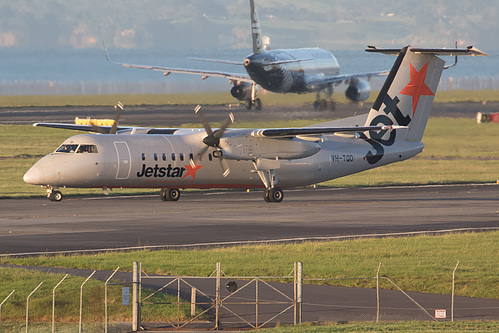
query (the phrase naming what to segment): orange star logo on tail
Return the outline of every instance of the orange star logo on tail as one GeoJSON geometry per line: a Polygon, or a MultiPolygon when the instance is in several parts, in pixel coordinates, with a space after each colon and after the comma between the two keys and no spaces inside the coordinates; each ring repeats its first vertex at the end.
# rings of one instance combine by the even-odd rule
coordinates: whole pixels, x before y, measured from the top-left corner
{"type": "Polygon", "coordinates": [[[413,116],[417,107],[419,99],[421,95],[429,96],[433,96],[434,94],[429,87],[425,84],[425,80],[428,66],[428,61],[421,69],[418,73],[411,63],[410,65],[410,81],[400,93],[400,94],[412,96],[413,116]]]}
{"type": "Polygon", "coordinates": [[[195,166],[188,165],[184,165],[185,168],[187,172],[182,178],[185,178],[190,175],[191,177],[192,175],[193,180],[195,180],[196,172],[203,166],[201,165],[193,165],[195,166]]]}

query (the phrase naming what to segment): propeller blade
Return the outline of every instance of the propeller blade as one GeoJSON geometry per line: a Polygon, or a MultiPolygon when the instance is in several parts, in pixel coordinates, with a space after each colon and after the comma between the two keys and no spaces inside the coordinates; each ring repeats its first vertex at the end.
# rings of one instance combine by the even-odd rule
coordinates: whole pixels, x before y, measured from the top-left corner
{"type": "Polygon", "coordinates": [[[203,156],[209,148],[209,146],[204,146],[198,153],[195,157],[194,159],[190,159],[190,163],[192,167],[194,167],[201,161],[203,156]]]}
{"type": "Polygon", "coordinates": [[[115,109],[116,111],[113,125],[109,133],[110,134],[116,134],[117,130],[118,123],[121,116],[121,114],[123,110],[123,105],[121,102],[117,102],[119,103],[115,106],[115,109]]]}
{"type": "Polygon", "coordinates": [[[221,127],[216,132],[215,130],[214,136],[215,138],[220,139],[223,135],[228,126],[234,122],[234,117],[232,113],[230,113],[228,117],[228,118],[225,119],[221,127]]]}
{"type": "Polygon", "coordinates": [[[212,135],[213,132],[202,110],[200,105],[198,105],[194,110],[196,114],[198,114],[199,117],[208,136],[212,135]]]}
{"type": "Polygon", "coordinates": [[[230,171],[229,166],[226,160],[222,157],[220,157],[220,160],[223,171],[223,176],[226,177],[229,175],[230,171]]]}

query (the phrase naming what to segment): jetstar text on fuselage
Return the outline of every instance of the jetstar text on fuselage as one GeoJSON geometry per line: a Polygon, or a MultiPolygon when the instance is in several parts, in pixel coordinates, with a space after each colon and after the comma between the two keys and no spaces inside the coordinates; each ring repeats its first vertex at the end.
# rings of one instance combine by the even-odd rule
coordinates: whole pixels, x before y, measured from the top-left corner
{"type": "Polygon", "coordinates": [[[183,177],[186,168],[182,167],[174,167],[170,164],[166,167],[161,167],[157,164],[153,167],[149,167],[144,163],[140,172],[137,172],[137,177],[141,178],[142,176],[147,178],[151,177],[160,178],[166,177],[167,178],[179,178],[183,177]]]}

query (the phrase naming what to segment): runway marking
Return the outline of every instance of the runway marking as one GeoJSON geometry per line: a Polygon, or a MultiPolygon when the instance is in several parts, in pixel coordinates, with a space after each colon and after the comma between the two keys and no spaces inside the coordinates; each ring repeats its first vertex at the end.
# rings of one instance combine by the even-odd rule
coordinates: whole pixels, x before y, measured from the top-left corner
{"type": "Polygon", "coordinates": [[[365,238],[395,237],[398,236],[412,236],[424,234],[437,234],[461,232],[484,231],[490,231],[499,230],[499,227],[486,227],[482,228],[463,228],[439,230],[420,231],[392,233],[372,234],[354,235],[332,236],[304,237],[267,240],[243,241],[218,242],[171,245],[140,246],[102,249],[79,250],[65,251],[40,252],[0,254],[0,257],[27,256],[48,255],[97,253],[104,252],[134,251],[137,250],[166,249],[209,247],[217,247],[241,245],[255,245],[260,244],[285,243],[311,241],[326,241],[365,238]]]}

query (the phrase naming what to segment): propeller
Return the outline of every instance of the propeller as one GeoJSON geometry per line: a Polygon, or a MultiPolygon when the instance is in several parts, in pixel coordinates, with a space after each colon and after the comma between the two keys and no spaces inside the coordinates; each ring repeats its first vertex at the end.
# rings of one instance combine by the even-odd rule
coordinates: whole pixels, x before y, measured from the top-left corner
{"type": "Polygon", "coordinates": [[[227,177],[230,171],[227,161],[223,157],[223,152],[220,147],[220,140],[229,125],[234,122],[234,118],[232,113],[226,118],[219,129],[213,131],[204,114],[202,110],[199,104],[194,111],[199,117],[201,121],[206,132],[207,136],[202,140],[205,145],[198,153],[194,160],[192,159],[189,161],[194,168],[197,162],[201,161],[203,156],[210,147],[216,148],[216,155],[214,151],[213,156],[219,158],[223,172],[223,176],[227,177]]]}
{"type": "Polygon", "coordinates": [[[118,123],[121,116],[121,114],[123,110],[123,104],[120,102],[118,102],[116,106],[115,104],[115,109],[116,111],[113,125],[109,133],[110,134],[116,134],[117,130],[118,123]]]}
{"type": "Polygon", "coordinates": [[[124,108],[122,103],[118,102],[115,106],[115,110],[116,110],[113,124],[109,132],[104,128],[100,126],[96,125],[92,125],[92,131],[96,133],[105,134],[116,134],[117,132],[118,123],[121,116],[121,114],[124,108]]]}

